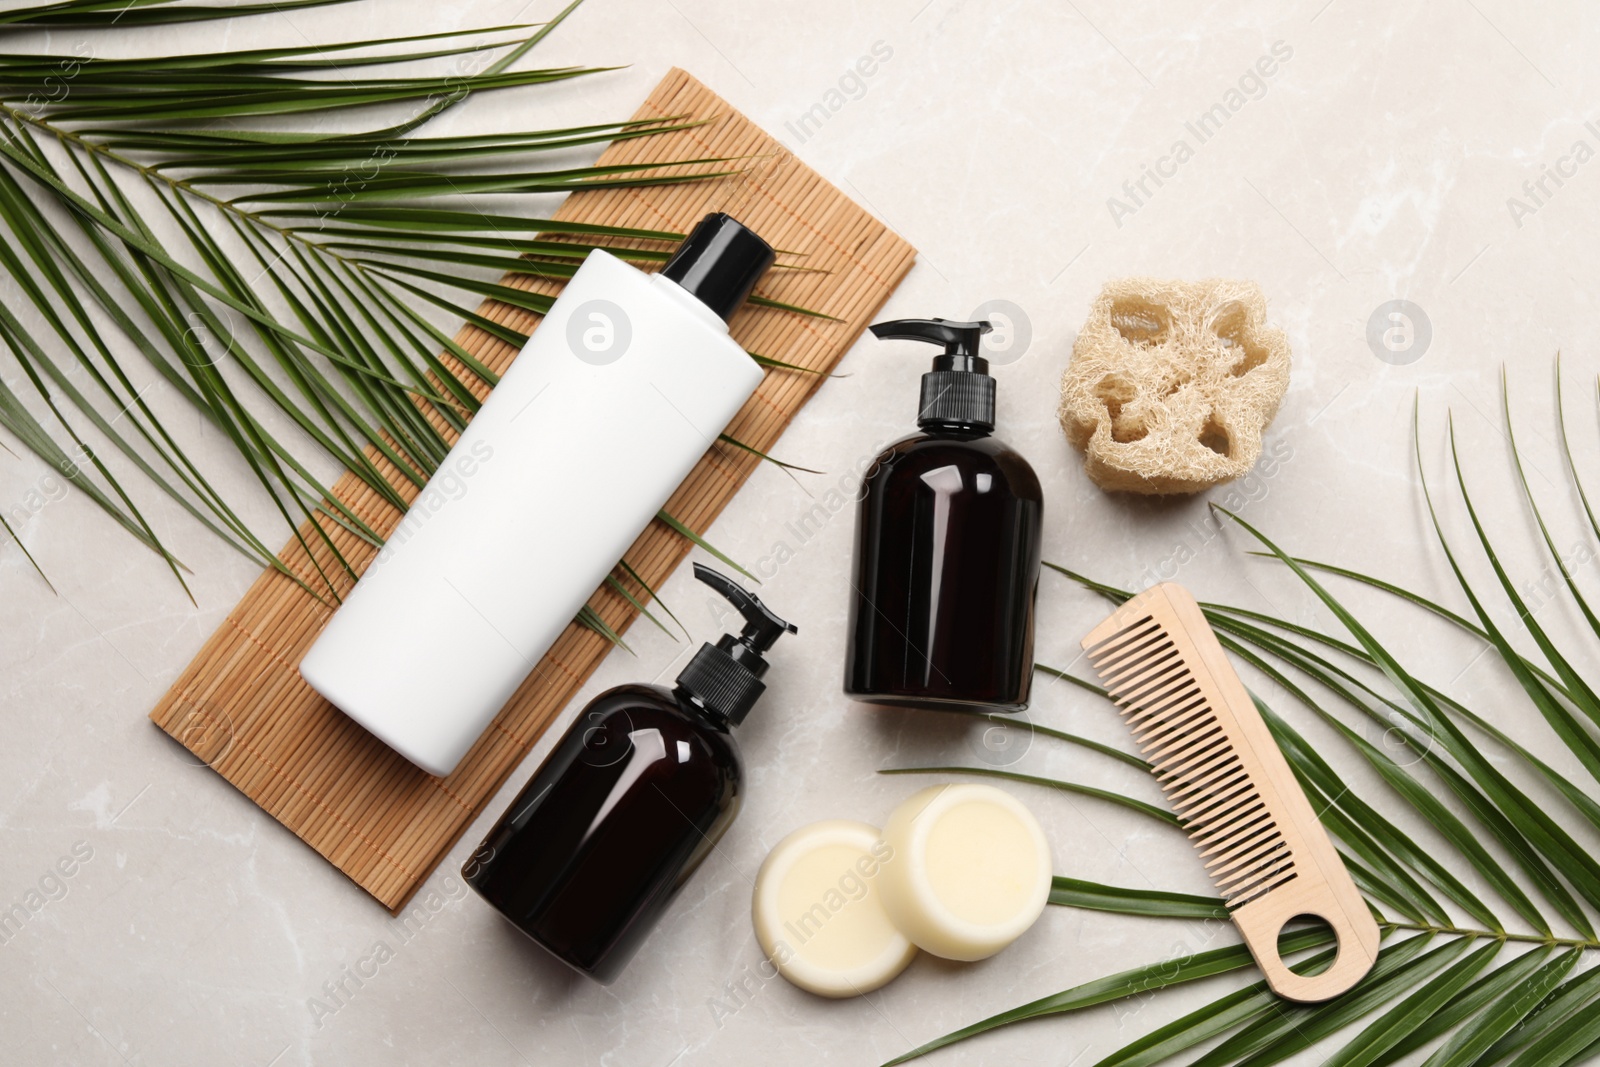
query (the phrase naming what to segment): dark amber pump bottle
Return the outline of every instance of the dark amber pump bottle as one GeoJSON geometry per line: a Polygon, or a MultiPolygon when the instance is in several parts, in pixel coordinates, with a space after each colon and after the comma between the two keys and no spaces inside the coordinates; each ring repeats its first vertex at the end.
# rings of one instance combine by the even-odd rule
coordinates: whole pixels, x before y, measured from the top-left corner
{"type": "Polygon", "coordinates": [[[879,456],[863,482],[858,509],[844,691],[857,700],[890,705],[1021,710],[1027,707],[1032,671],[1035,597],[1040,569],[1042,497],[1037,477],[1025,458],[995,437],[995,385],[978,345],[989,324],[928,319],[887,322],[870,327],[880,339],[913,339],[945,346],[923,381],[917,434],[898,440],[879,456]]]}
{"type": "Polygon", "coordinates": [[[695,575],[730,600],[745,618],[743,632],[703,645],[672,686],[626,685],[608,690],[589,703],[461,871],[466,881],[512,923],[563,962],[600,982],[611,982],[634,955],[674,895],[722,836],[737,814],[743,779],[741,759],[732,733],[764,691],[765,653],[782,633],[797,631],[745,590],[722,575],[696,563],[695,575]]]}

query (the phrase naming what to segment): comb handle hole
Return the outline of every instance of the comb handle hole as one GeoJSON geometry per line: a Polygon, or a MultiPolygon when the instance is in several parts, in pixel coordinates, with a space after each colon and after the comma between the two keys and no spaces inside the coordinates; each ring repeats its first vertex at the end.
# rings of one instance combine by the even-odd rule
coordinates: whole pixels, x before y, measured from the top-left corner
{"type": "Polygon", "coordinates": [[[1337,948],[1337,936],[1332,927],[1323,917],[1314,914],[1304,913],[1291,917],[1278,932],[1279,954],[1291,971],[1305,978],[1322,973],[1334,964],[1336,953],[1329,953],[1329,947],[1337,948]],[[1330,944],[1299,954],[1293,962],[1282,953],[1283,940],[1290,934],[1297,934],[1313,930],[1320,931],[1328,936],[1330,944]]]}

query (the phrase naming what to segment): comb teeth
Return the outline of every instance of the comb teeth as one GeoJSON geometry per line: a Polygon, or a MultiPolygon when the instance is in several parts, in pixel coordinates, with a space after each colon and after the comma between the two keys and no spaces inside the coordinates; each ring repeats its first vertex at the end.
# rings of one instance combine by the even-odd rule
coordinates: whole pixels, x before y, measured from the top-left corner
{"type": "Polygon", "coordinates": [[[1295,879],[1294,855],[1215,711],[1213,701],[1185,658],[1186,643],[1151,615],[1144,615],[1088,648],[1088,655],[1161,784],[1171,806],[1204,859],[1213,883],[1231,911],[1295,879]]]}

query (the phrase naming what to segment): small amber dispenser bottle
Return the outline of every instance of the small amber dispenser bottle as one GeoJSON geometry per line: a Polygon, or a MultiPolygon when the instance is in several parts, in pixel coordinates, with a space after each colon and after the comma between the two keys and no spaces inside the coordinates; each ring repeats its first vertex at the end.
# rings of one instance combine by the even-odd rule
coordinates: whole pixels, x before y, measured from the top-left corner
{"type": "Polygon", "coordinates": [[[978,348],[989,323],[931,319],[884,322],[870,327],[880,339],[908,339],[943,345],[944,351],[922,378],[918,433],[895,442],[879,455],[864,480],[858,506],[844,689],[859,701],[902,706],[1019,711],[1027,707],[1032,672],[1035,598],[1040,567],[1042,496],[1035,472],[1021,455],[995,437],[995,383],[978,348]]]}
{"type": "Polygon", "coordinates": [[[760,600],[721,574],[696,563],[695,576],[732,602],[745,620],[742,632],[702,646],[671,687],[623,684],[591,700],[461,871],[466,881],[511,922],[554,956],[591,978],[610,983],[632,957],[670,901],[732,823],[741,799],[743,769],[731,728],[741,722],[764,691],[765,653],[782,634],[797,629],[772,613],[760,600]]]}

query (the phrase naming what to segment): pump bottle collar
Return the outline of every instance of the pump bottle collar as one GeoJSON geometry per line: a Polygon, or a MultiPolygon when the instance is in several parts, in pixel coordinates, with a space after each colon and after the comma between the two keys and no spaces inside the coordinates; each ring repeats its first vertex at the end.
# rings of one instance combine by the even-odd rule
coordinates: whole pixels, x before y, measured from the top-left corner
{"type": "Polygon", "coordinates": [[[732,725],[740,724],[766,688],[761,680],[768,667],[764,655],[784,633],[798,633],[797,627],[777,616],[756,597],[725,576],[697,562],[694,566],[694,576],[731,602],[744,618],[744,627],[738,635],[724,634],[715,645],[704,643],[676,680],[676,684],[715,716],[732,725]]]}
{"type": "Polygon", "coordinates": [[[870,330],[881,340],[915,340],[943,346],[944,352],[934,358],[931,371],[922,376],[918,423],[923,428],[961,428],[990,433],[995,425],[995,381],[988,373],[989,363],[979,352],[982,335],[991,331],[992,325],[988,321],[962,322],[934,318],[896,320],[871,325],[870,330]]]}

